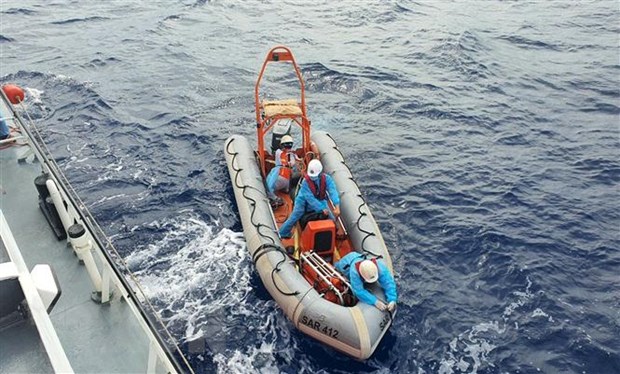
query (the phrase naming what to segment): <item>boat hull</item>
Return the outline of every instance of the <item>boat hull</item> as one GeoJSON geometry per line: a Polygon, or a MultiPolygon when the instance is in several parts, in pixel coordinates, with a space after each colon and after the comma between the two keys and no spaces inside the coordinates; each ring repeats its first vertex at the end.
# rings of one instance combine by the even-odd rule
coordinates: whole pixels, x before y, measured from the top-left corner
{"type": "MultiPolygon", "coordinates": [[[[359,302],[355,307],[344,307],[323,299],[298,271],[293,260],[287,255],[277,233],[277,228],[254,151],[246,137],[235,135],[226,140],[224,150],[227,164],[248,250],[265,287],[287,316],[300,331],[354,358],[363,359],[370,357],[391,325],[393,314],[380,311],[373,306],[359,302]]],[[[366,249],[383,258],[390,269],[393,265],[377,226],[332,138],[327,133],[317,132],[312,138],[318,146],[325,171],[333,177],[338,187],[341,201],[341,216],[356,249],[362,251],[366,249]]],[[[383,293],[376,284],[370,291],[383,299],[383,293]]]]}

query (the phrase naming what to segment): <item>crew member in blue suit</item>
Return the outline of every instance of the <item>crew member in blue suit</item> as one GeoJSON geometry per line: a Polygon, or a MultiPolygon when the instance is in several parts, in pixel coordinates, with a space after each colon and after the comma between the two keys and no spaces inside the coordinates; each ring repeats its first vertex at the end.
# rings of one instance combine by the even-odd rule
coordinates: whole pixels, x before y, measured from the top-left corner
{"type": "Polygon", "coordinates": [[[350,281],[353,293],[360,301],[374,306],[381,311],[387,310],[391,312],[395,309],[398,296],[394,279],[390,271],[386,265],[382,260],[374,258],[369,260],[361,254],[357,252],[351,252],[338,261],[335,265],[336,269],[346,276],[350,281]],[[370,284],[378,282],[385,293],[387,304],[365,289],[364,284],[370,284]]]}
{"type": "Polygon", "coordinates": [[[279,233],[282,238],[290,238],[292,235],[292,229],[299,219],[306,213],[323,213],[325,217],[329,216],[333,219],[340,214],[339,203],[340,205],[339,195],[335,183],[331,177],[323,172],[323,166],[319,160],[313,159],[308,164],[307,172],[301,184],[300,189],[295,199],[293,211],[289,217],[280,228],[279,233]],[[329,196],[334,206],[333,213],[329,211],[328,200],[329,196]]]}

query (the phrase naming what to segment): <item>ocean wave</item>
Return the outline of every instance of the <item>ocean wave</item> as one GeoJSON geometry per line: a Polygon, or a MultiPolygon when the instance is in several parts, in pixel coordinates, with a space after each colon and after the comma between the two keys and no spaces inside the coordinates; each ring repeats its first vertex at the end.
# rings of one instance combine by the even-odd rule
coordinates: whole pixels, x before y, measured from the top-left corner
{"type": "Polygon", "coordinates": [[[0,34],[0,43],[8,43],[13,42],[16,40],[14,39],[0,34]]]}
{"type": "Polygon", "coordinates": [[[108,17],[92,16],[90,17],[76,18],[72,18],[59,21],[55,21],[51,22],[50,23],[54,25],[70,25],[78,23],[84,23],[100,21],[108,20],[109,18],[108,17]]]}
{"type": "Polygon", "coordinates": [[[519,35],[500,35],[498,39],[507,41],[516,46],[520,48],[527,49],[537,49],[557,51],[563,51],[566,47],[559,43],[546,42],[529,38],[519,35]]]}
{"type": "Polygon", "coordinates": [[[23,15],[27,16],[32,15],[36,15],[38,12],[34,10],[26,8],[10,8],[6,10],[2,10],[0,13],[4,14],[17,15],[23,15]]]}

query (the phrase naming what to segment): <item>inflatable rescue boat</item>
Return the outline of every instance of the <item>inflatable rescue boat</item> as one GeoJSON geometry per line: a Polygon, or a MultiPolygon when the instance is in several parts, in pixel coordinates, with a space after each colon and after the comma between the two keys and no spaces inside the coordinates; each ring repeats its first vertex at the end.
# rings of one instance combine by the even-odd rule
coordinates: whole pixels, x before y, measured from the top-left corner
{"type": "MultiPolygon", "coordinates": [[[[295,326],[304,333],[337,350],[358,359],[370,357],[391,325],[395,312],[381,311],[375,307],[356,300],[348,280],[333,267],[336,262],[351,251],[357,251],[368,259],[381,258],[393,273],[392,262],[379,229],[346,163],[333,138],[326,132],[311,132],[311,123],[306,112],[304,81],[300,70],[289,48],[279,45],[269,51],[260,71],[255,87],[255,101],[257,136],[257,149],[244,136],[234,135],[227,139],[224,146],[226,160],[248,248],[262,281],[269,292],[295,326]],[[331,175],[337,187],[340,203],[340,216],[337,220],[325,219],[295,224],[292,238],[280,238],[278,230],[292,212],[296,191],[307,164],[314,158],[319,158],[323,165],[323,171],[331,175]],[[276,163],[274,157],[282,139],[287,134],[300,144],[292,149],[297,157],[289,192],[277,191],[277,205],[270,201],[266,183],[267,176],[276,163]],[[292,66],[299,82],[300,96],[293,99],[265,100],[261,95],[261,82],[269,63],[286,63],[292,66]]],[[[379,298],[385,300],[384,292],[375,283],[369,290],[379,298]]]]}

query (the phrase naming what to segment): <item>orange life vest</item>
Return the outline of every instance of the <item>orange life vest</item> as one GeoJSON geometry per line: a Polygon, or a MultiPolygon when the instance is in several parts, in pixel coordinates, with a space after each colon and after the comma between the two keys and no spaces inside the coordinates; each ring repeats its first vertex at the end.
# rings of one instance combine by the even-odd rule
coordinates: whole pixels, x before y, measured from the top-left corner
{"type": "Polygon", "coordinates": [[[290,179],[292,172],[292,168],[289,162],[289,155],[293,154],[295,153],[286,149],[285,149],[281,151],[280,158],[280,162],[281,166],[279,171],[279,175],[284,178],[286,179],[290,179]]]}
{"type": "Polygon", "coordinates": [[[304,178],[308,186],[315,197],[320,200],[326,200],[326,177],[324,173],[321,173],[320,176],[319,186],[317,186],[313,180],[306,174],[304,174],[304,178]]]}

